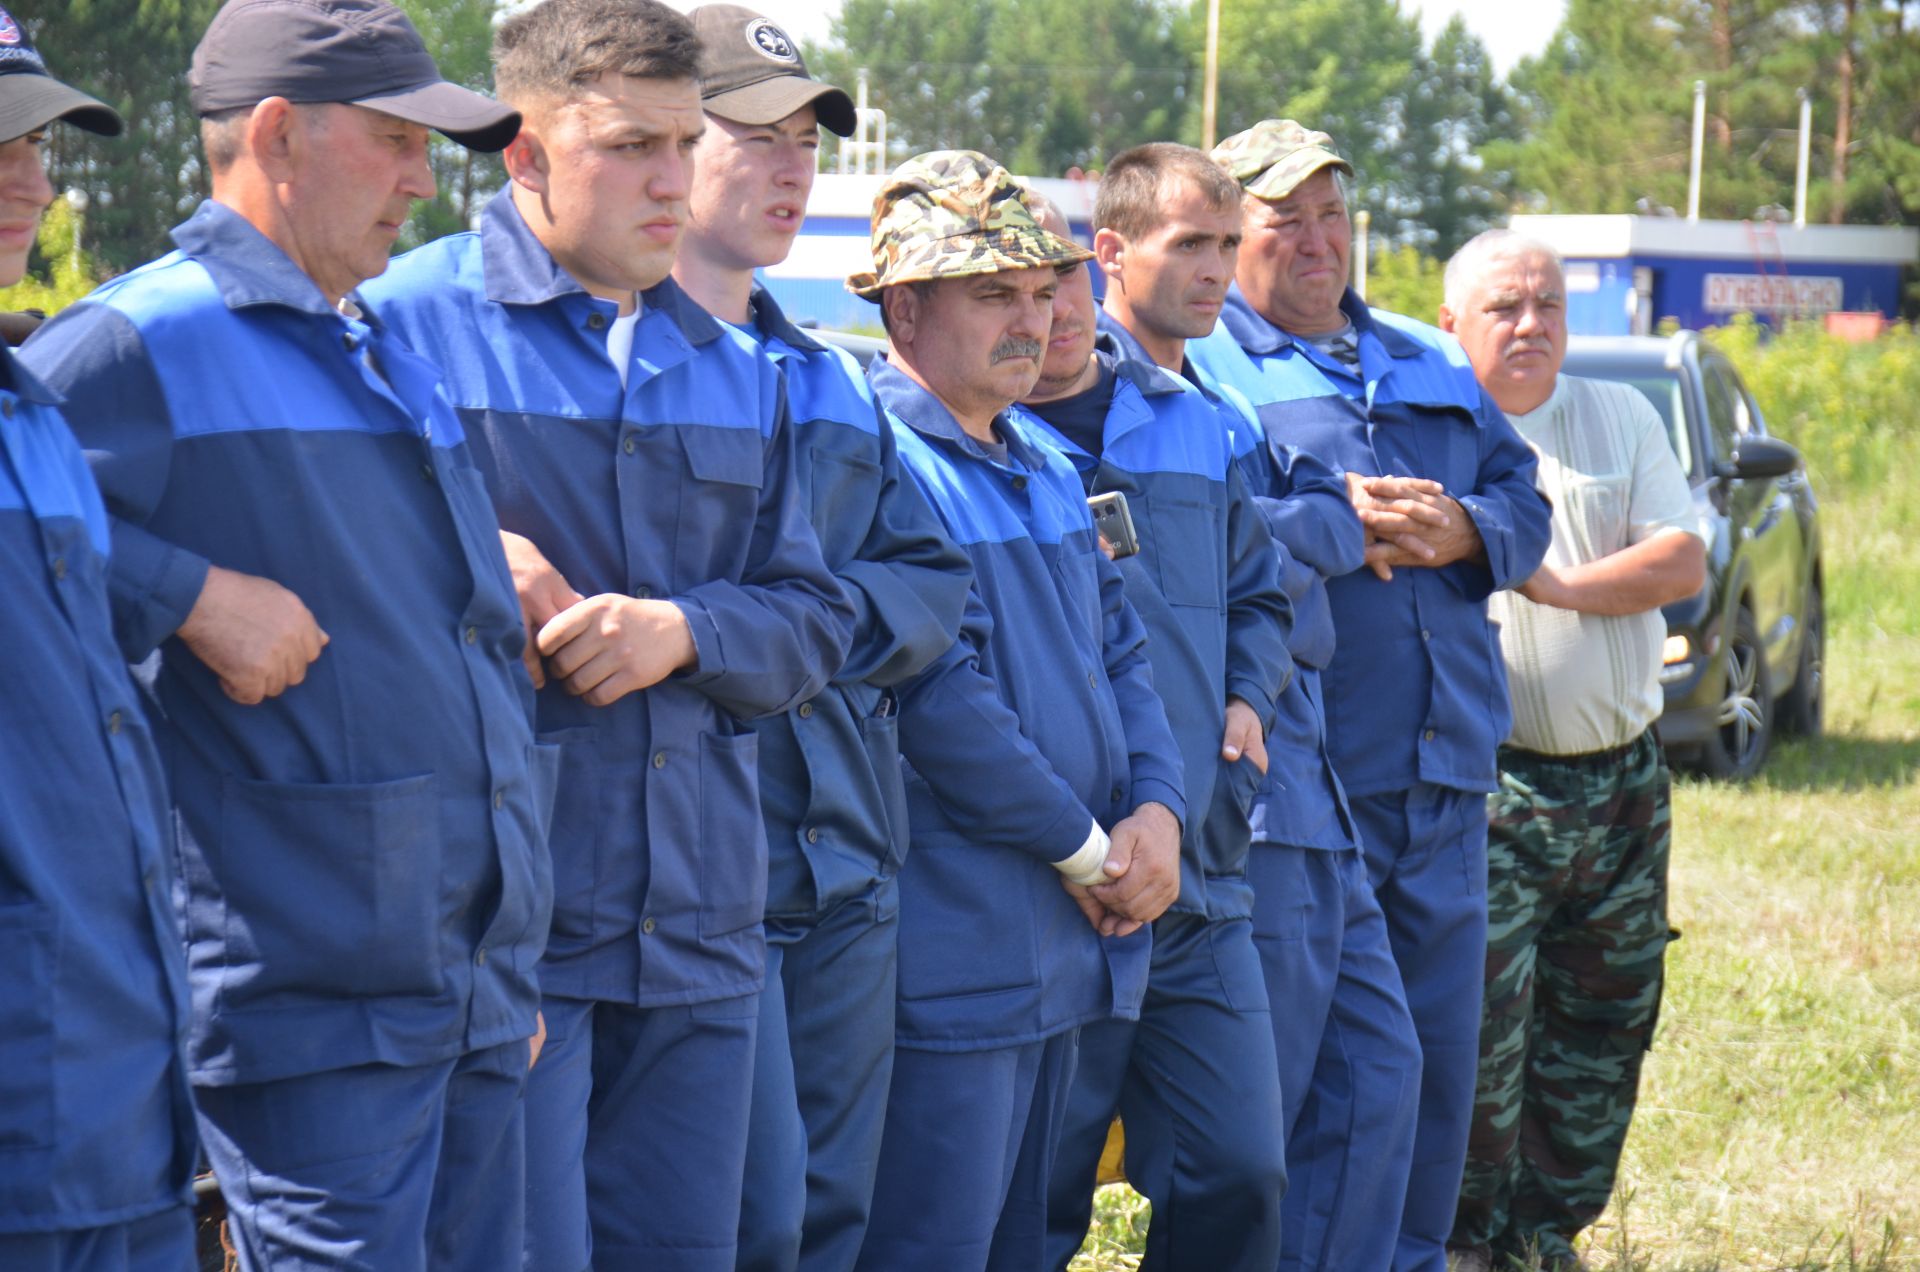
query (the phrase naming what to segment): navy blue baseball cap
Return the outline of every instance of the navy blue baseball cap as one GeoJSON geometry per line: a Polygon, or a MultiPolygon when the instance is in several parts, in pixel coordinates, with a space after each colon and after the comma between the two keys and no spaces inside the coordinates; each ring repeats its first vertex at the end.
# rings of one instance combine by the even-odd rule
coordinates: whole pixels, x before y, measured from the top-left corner
{"type": "Polygon", "coordinates": [[[124,126],[121,117],[109,106],[53,78],[20,21],[5,9],[0,7],[0,141],[12,141],[62,119],[88,131],[107,136],[120,135],[124,126]]]}
{"type": "Polygon", "coordinates": [[[457,143],[477,151],[500,151],[519,133],[520,113],[492,98],[445,81],[411,21],[389,0],[226,0],[195,49],[189,75],[190,101],[199,115],[252,106],[272,96],[298,103],[343,103],[366,107],[439,131],[457,143]]]}

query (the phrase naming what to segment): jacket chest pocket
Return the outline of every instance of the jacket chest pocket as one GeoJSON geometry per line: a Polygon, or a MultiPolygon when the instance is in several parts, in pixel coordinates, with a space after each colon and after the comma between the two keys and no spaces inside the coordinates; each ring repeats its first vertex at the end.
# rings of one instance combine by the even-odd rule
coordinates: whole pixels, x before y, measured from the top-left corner
{"type": "Polygon", "coordinates": [[[1180,500],[1152,499],[1146,504],[1149,515],[1142,529],[1143,540],[1149,537],[1162,592],[1169,604],[1195,606],[1221,611],[1225,610],[1224,581],[1220,569],[1224,533],[1217,509],[1207,504],[1180,500]]]}
{"type": "MultiPolygon", "coordinates": [[[[1483,429],[1469,410],[1455,404],[1418,407],[1418,416],[1395,417],[1387,427],[1389,435],[1405,447],[1408,439],[1420,462],[1413,475],[1441,482],[1451,496],[1458,498],[1472,492],[1478,484],[1483,429]]],[[[1376,454],[1383,450],[1383,431],[1375,431],[1376,454]]]]}
{"type": "Polygon", "coordinates": [[[676,542],[674,591],[678,591],[715,579],[737,579],[745,566],[747,547],[754,535],[765,474],[765,456],[758,430],[709,426],[684,426],[678,429],[685,469],[680,493],[676,542]]]}
{"type": "Polygon", "coordinates": [[[810,453],[809,514],[829,568],[836,568],[853,558],[861,545],[860,539],[871,524],[879,498],[881,466],[861,458],[815,446],[810,453]]]}
{"type": "Polygon", "coordinates": [[[226,900],[224,942],[229,970],[228,1001],[282,992],[379,996],[436,994],[443,987],[439,954],[442,847],[437,779],[429,775],[373,784],[293,784],[227,779],[223,789],[216,877],[226,900]]]}

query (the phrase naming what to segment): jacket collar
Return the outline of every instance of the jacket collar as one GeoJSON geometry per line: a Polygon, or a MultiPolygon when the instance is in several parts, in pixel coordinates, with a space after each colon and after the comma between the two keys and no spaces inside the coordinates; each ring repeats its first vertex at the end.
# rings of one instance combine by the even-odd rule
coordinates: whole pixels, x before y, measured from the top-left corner
{"type": "MultiPolygon", "coordinates": [[[[1230,287],[1220,320],[1237,343],[1251,355],[1270,355],[1287,346],[1303,342],[1271,322],[1253,308],[1236,282],[1230,287]]],[[[1395,329],[1375,321],[1370,310],[1352,289],[1347,288],[1339,306],[1352,324],[1357,336],[1375,338],[1390,356],[1403,359],[1420,357],[1422,350],[1419,344],[1395,329]]]]}
{"type": "Polygon", "coordinates": [[[211,199],[202,202],[189,219],[173,229],[170,235],[181,251],[205,269],[223,301],[231,310],[254,305],[277,305],[316,315],[328,315],[336,312],[315,283],[284,251],[238,212],[211,199]]]}
{"type": "MultiPolygon", "coordinates": [[[[980,443],[963,429],[946,406],[934,394],[891,363],[883,356],[875,359],[868,369],[869,381],[876,397],[885,408],[917,433],[938,440],[986,462],[993,462],[980,443]]],[[[1012,408],[995,415],[996,433],[1007,445],[1010,458],[1033,472],[1045,468],[1044,459],[1033,449],[1013,423],[1013,412],[1012,408]]]]}

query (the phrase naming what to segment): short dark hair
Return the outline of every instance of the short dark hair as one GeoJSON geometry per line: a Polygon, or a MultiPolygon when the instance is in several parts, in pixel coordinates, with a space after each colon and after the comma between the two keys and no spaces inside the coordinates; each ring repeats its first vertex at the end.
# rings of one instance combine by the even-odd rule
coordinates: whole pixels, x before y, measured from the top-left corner
{"type": "Polygon", "coordinates": [[[684,15],[655,0],[546,0],[500,23],[492,44],[496,94],[504,101],[517,103],[531,96],[562,97],[608,73],[646,79],[699,79],[702,47],[692,25],[684,15]]]}
{"type": "Polygon", "coordinates": [[[1241,186],[1204,151],[1174,142],[1151,142],[1130,148],[1111,158],[1097,191],[1093,213],[1094,229],[1108,228],[1131,240],[1149,233],[1163,224],[1165,203],[1176,182],[1184,180],[1192,184],[1213,209],[1222,209],[1240,204],[1241,186]]]}

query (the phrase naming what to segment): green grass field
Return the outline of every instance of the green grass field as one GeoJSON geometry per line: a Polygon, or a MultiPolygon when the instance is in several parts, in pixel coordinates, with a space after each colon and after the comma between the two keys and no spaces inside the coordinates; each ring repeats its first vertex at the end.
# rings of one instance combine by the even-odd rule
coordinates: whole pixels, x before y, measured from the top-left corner
{"type": "MultiPolygon", "coordinates": [[[[1801,418],[1767,395],[1766,375],[1806,374],[1792,337],[1764,354],[1735,349],[1781,434],[1804,445],[1818,480],[1828,458],[1860,458],[1836,492],[1821,481],[1831,626],[1826,737],[1778,743],[1763,777],[1744,789],[1683,778],[1676,787],[1671,916],[1685,937],[1670,949],[1666,996],[1613,1206],[1589,1235],[1586,1257],[1595,1267],[1646,1272],[1920,1270],[1920,541],[1920,511],[1900,471],[1920,425],[1911,356],[1920,343],[1905,335],[1881,365],[1903,358],[1904,405],[1846,430],[1801,418]]],[[[1128,1189],[1105,1189],[1076,1272],[1136,1268],[1148,1208],[1128,1189]]]]}

